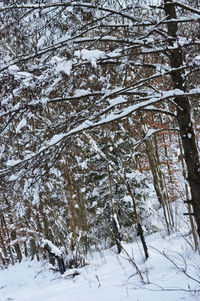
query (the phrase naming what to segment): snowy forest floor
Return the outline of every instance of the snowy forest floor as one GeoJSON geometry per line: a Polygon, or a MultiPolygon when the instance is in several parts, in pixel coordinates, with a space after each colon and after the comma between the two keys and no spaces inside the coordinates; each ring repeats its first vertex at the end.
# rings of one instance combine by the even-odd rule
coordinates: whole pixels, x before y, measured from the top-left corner
{"type": "Polygon", "coordinates": [[[43,261],[38,262],[25,259],[20,263],[0,271],[0,301],[63,301],[67,300],[72,301],[123,301],[127,300],[136,301],[155,301],[200,300],[200,259],[199,254],[192,251],[188,242],[179,234],[175,233],[170,236],[161,237],[161,233],[157,233],[147,237],[147,242],[149,249],[150,257],[145,263],[140,243],[139,241],[131,244],[123,244],[124,250],[120,255],[115,254],[115,248],[108,250],[94,253],[88,257],[86,266],[79,269],[67,270],[64,275],[52,271],[48,263],[43,261]],[[142,274],[137,273],[133,263],[131,263],[132,258],[142,274]],[[71,274],[75,271],[81,273],[73,278],[71,274]]]}

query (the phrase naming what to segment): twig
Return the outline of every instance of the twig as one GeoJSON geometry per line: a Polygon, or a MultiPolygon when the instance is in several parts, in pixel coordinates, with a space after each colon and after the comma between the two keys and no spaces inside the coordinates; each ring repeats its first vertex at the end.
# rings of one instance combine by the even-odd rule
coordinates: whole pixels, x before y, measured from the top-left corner
{"type": "Polygon", "coordinates": [[[101,287],[101,284],[98,276],[96,274],[95,276],[97,280],[99,285],[97,286],[100,287],[101,287]]]}

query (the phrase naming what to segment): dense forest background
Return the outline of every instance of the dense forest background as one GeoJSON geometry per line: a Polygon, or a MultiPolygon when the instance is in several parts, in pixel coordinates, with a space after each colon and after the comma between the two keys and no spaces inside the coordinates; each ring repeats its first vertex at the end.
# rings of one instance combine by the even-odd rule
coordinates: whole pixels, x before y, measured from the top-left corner
{"type": "Polygon", "coordinates": [[[134,241],[139,235],[145,254],[148,259],[148,247],[145,242],[145,235],[163,230],[168,234],[184,230],[194,249],[199,249],[200,223],[200,177],[199,142],[200,122],[199,118],[200,76],[200,10],[198,1],[136,1],[90,0],[84,1],[54,0],[12,1],[0,1],[0,103],[1,133],[0,154],[1,158],[0,173],[1,180],[0,209],[0,263],[3,267],[21,260],[25,256],[43,258],[47,255],[44,249],[44,242],[50,242],[61,250],[69,267],[84,265],[86,255],[90,250],[108,248],[114,245],[121,251],[123,241],[127,242],[134,241]],[[184,221],[185,229],[180,228],[180,219],[184,221]]]}

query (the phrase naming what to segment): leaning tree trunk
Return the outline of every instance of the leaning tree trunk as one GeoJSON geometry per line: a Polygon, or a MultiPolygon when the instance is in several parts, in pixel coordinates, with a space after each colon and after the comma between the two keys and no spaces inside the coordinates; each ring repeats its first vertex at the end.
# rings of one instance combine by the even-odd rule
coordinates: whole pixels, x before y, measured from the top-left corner
{"type": "MultiPolygon", "coordinates": [[[[193,210],[194,217],[197,225],[197,232],[200,238],[200,165],[194,130],[191,118],[191,110],[189,98],[186,96],[175,97],[174,101],[177,105],[177,119],[180,131],[180,134],[182,141],[184,153],[184,157],[186,164],[188,176],[188,181],[191,193],[191,200],[190,200],[193,210]]],[[[183,54],[181,46],[177,46],[169,51],[169,55],[170,63],[172,68],[178,68],[183,66],[183,54]]],[[[174,89],[179,89],[186,93],[186,81],[184,71],[178,70],[171,72],[171,76],[174,89]]],[[[167,24],[168,30],[168,40],[169,46],[173,46],[178,45],[173,42],[178,42],[177,36],[178,28],[177,22],[171,22],[167,24]]],[[[171,0],[164,0],[164,6],[165,12],[169,19],[176,19],[176,11],[175,6],[171,0]]]]}

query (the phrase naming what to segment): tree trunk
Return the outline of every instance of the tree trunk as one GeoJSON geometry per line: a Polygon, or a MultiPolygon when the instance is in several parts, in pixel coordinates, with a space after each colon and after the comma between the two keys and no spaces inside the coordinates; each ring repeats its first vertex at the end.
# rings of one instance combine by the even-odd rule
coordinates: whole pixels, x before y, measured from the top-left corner
{"type": "Polygon", "coordinates": [[[115,217],[115,208],[113,196],[113,190],[112,177],[111,170],[112,168],[109,163],[108,148],[108,134],[107,132],[106,151],[107,166],[109,182],[110,190],[110,194],[111,212],[111,223],[112,231],[114,238],[115,241],[117,246],[118,252],[118,254],[120,254],[122,250],[121,241],[121,237],[120,232],[118,226],[118,224],[115,217]]]}
{"type": "MultiPolygon", "coordinates": [[[[192,214],[192,207],[190,202],[187,203],[188,214],[189,212],[189,217],[191,228],[192,233],[194,241],[195,250],[198,250],[199,247],[198,238],[192,214]]],[[[183,156],[183,149],[182,144],[179,136],[180,153],[180,158],[182,166],[183,174],[184,179],[186,180],[186,171],[185,164],[183,156]]],[[[190,196],[189,195],[189,191],[188,182],[187,184],[185,180],[185,185],[186,201],[189,200],[190,196]]]]}
{"type": "Polygon", "coordinates": [[[68,198],[70,213],[70,227],[72,235],[71,238],[71,246],[70,246],[72,253],[75,249],[76,245],[76,225],[75,210],[75,206],[74,191],[73,184],[71,178],[69,165],[68,158],[66,155],[65,162],[65,176],[68,184],[69,194],[69,200],[68,198]]]}
{"type": "MultiPolygon", "coordinates": [[[[191,193],[191,202],[194,213],[194,217],[197,225],[197,232],[200,238],[200,165],[198,153],[193,126],[191,118],[191,110],[189,98],[184,96],[180,97],[174,97],[174,101],[177,105],[177,119],[180,131],[180,134],[183,146],[184,154],[184,158],[186,163],[188,176],[188,181],[191,193]]],[[[183,66],[183,55],[181,45],[170,50],[169,55],[170,63],[172,68],[177,68],[183,66]]],[[[186,81],[185,76],[183,71],[177,70],[171,73],[171,76],[174,89],[179,89],[185,92],[186,90],[186,81]]],[[[177,36],[178,26],[176,22],[171,22],[167,24],[168,30],[168,40],[169,46],[173,46],[175,41],[177,41],[177,36]]],[[[169,19],[176,19],[176,13],[175,6],[171,0],[164,0],[164,6],[165,12],[169,19]]]]}

